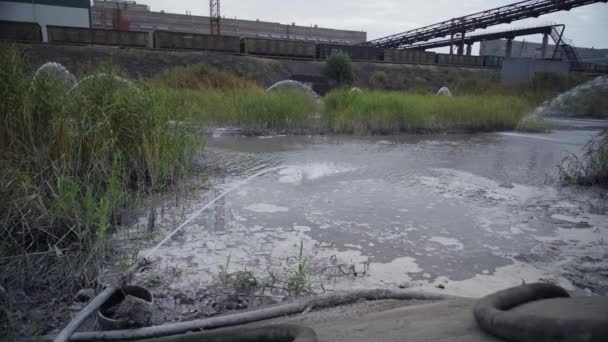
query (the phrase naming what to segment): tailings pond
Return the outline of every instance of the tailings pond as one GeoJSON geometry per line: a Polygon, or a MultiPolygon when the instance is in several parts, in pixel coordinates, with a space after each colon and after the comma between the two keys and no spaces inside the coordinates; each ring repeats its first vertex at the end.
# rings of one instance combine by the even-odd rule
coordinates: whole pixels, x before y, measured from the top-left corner
{"type": "Polygon", "coordinates": [[[175,289],[193,289],[218,280],[219,267],[228,263],[229,271],[248,270],[261,277],[288,271],[302,250],[310,280],[316,289],[333,289],[418,287],[430,291],[475,297],[524,282],[551,281],[579,294],[608,294],[608,202],[604,189],[559,186],[557,164],[570,153],[580,154],[585,143],[598,132],[598,128],[579,130],[559,130],[546,134],[500,133],[465,135],[412,135],[373,137],[334,136],[209,137],[200,162],[212,185],[194,191],[187,205],[167,202],[158,222],[165,235],[219,194],[250,176],[266,169],[270,171],[233,190],[206,210],[156,251],[156,262],[150,266],[150,273],[171,277],[170,286],[175,289]]]}

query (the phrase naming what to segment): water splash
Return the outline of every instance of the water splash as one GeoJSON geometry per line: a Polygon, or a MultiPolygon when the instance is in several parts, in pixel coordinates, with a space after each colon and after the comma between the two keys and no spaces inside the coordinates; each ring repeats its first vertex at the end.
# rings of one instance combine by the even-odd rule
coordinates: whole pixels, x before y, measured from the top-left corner
{"type": "Polygon", "coordinates": [[[446,96],[451,97],[453,96],[450,90],[447,87],[443,87],[439,89],[436,95],[439,96],[446,96]]]}
{"type": "Polygon", "coordinates": [[[599,76],[592,80],[578,86],[566,92],[559,95],[555,98],[544,103],[536,109],[532,115],[539,116],[598,115],[608,116],[608,76],[599,76]]]}
{"type": "Polygon", "coordinates": [[[106,78],[111,78],[119,84],[121,84],[133,89],[140,93],[141,93],[141,90],[133,84],[133,82],[119,76],[105,73],[100,73],[91,75],[84,78],[75,84],[68,92],[68,94],[72,93],[75,90],[86,84],[91,81],[106,78]]]}
{"type": "Polygon", "coordinates": [[[284,80],[276,83],[269,87],[265,92],[272,92],[281,89],[295,89],[303,91],[312,97],[318,100],[319,95],[310,87],[300,82],[292,80],[284,80]]]}
{"type": "Polygon", "coordinates": [[[77,83],[77,78],[65,67],[61,64],[56,62],[47,62],[37,69],[37,70],[32,81],[34,83],[41,80],[58,81],[60,82],[68,88],[72,87],[77,83]]]}
{"type": "Polygon", "coordinates": [[[224,197],[231,192],[245,185],[254,179],[263,175],[282,169],[282,167],[273,167],[271,168],[265,169],[254,174],[235,184],[229,188],[224,191],[211,201],[206,204],[199,209],[195,212],[187,219],[183,222],[160,242],[149,251],[146,253],[145,258],[148,258],[155,254],[161,246],[171,239],[176,233],[189,224],[196,218],[215,203],[224,197]]]}

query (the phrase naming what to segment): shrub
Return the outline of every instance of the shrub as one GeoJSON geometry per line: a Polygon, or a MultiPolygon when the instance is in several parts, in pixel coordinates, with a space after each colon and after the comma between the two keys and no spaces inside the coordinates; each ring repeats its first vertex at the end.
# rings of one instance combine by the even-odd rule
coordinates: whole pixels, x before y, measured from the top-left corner
{"type": "Polygon", "coordinates": [[[564,159],[559,167],[559,172],[562,183],[567,184],[608,186],[608,130],[604,130],[602,133],[587,143],[584,149],[584,154],[580,157],[573,155],[569,156],[564,159]]]}
{"type": "Polygon", "coordinates": [[[389,79],[387,74],[383,71],[375,71],[370,77],[369,82],[371,87],[377,89],[385,89],[388,87],[389,83],[389,79]]]}
{"type": "Polygon", "coordinates": [[[338,52],[333,52],[327,60],[322,71],[325,76],[330,79],[335,81],[340,85],[348,85],[352,84],[353,80],[353,76],[352,63],[350,56],[345,52],[341,51],[336,51],[338,52]]]}

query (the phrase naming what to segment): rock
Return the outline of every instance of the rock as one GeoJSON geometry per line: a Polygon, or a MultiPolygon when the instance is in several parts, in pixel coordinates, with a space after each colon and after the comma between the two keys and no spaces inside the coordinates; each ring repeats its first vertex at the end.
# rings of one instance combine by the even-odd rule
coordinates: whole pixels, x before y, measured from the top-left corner
{"type": "Polygon", "coordinates": [[[225,306],[226,310],[237,310],[238,308],[238,304],[234,302],[227,302],[225,306]]]}
{"type": "Polygon", "coordinates": [[[198,298],[206,298],[208,294],[208,289],[206,287],[202,287],[198,289],[197,289],[195,293],[195,297],[198,298]]]}
{"type": "Polygon", "coordinates": [[[187,305],[191,305],[195,303],[195,299],[191,297],[190,297],[183,293],[179,293],[174,296],[176,303],[181,304],[187,305]]]}
{"type": "Polygon", "coordinates": [[[149,324],[153,307],[151,303],[131,295],[127,295],[123,301],[118,306],[115,310],[115,318],[124,319],[128,321],[130,326],[137,327],[147,326],[149,324]]]}
{"type": "Polygon", "coordinates": [[[500,187],[509,189],[513,189],[515,187],[513,183],[503,183],[498,186],[500,187]]]}
{"type": "Polygon", "coordinates": [[[95,297],[95,290],[90,288],[85,288],[87,289],[82,289],[78,291],[74,298],[76,301],[81,302],[87,302],[91,300],[91,299],[95,297]]]}
{"type": "Polygon", "coordinates": [[[206,305],[200,309],[200,313],[201,311],[207,317],[216,315],[218,313],[216,309],[211,306],[206,305]]]}
{"type": "Polygon", "coordinates": [[[70,305],[69,310],[74,311],[81,311],[85,306],[85,304],[83,303],[72,303],[74,304],[70,305]]]}

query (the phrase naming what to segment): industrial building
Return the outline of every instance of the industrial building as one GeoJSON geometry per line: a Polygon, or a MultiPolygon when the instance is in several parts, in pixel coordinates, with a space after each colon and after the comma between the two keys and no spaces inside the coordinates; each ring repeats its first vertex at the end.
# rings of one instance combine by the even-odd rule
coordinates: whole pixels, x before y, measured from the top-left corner
{"type": "MultiPolygon", "coordinates": [[[[513,40],[511,44],[511,57],[518,58],[527,58],[540,59],[542,58],[543,48],[541,43],[513,40]]],[[[581,48],[575,47],[574,49],[579,61],[585,63],[603,64],[608,65],[608,49],[581,48]]],[[[507,47],[508,41],[505,39],[494,40],[482,41],[480,47],[480,56],[506,56],[507,47]]],[[[548,53],[546,57],[551,58],[556,45],[548,45],[547,48],[548,53]]]]}
{"type": "Polygon", "coordinates": [[[0,21],[32,22],[37,23],[41,26],[43,41],[47,41],[47,34],[46,25],[53,25],[90,28],[90,0],[0,0],[0,21]]]}
{"type": "MultiPolygon", "coordinates": [[[[132,1],[100,0],[95,0],[92,7],[91,14],[93,28],[101,28],[140,31],[167,31],[206,34],[210,34],[210,18],[206,16],[199,16],[187,14],[177,14],[151,11],[149,6],[132,1]]],[[[327,43],[354,44],[364,43],[367,39],[367,32],[331,29],[314,26],[301,26],[294,24],[285,24],[252,20],[246,20],[223,17],[221,21],[221,34],[234,36],[297,40],[327,43]]]]}

